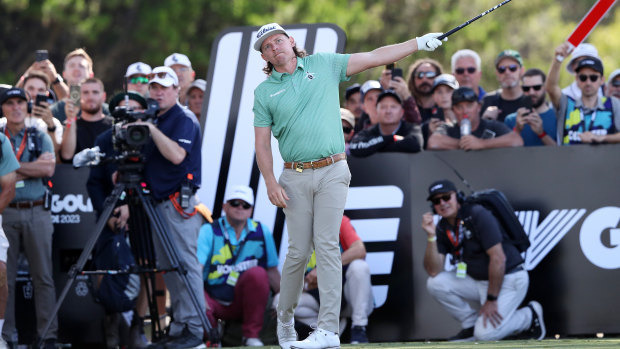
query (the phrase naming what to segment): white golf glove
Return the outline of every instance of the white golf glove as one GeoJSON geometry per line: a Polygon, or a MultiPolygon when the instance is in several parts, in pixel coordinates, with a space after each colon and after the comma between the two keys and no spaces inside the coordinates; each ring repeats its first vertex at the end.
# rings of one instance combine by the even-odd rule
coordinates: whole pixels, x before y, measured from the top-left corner
{"type": "MultiPolygon", "coordinates": [[[[436,39],[444,33],[429,33],[420,37],[416,37],[417,44],[418,46],[418,50],[433,51],[438,47],[442,45],[442,43],[440,40],[436,39]]],[[[447,38],[444,38],[443,41],[447,41],[447,38]]]]}

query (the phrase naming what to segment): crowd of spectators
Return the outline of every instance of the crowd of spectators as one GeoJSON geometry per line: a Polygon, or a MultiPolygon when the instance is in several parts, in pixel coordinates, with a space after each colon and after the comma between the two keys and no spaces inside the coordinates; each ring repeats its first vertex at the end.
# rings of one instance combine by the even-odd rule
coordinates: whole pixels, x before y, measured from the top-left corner
{"type": "MultiPolygon", "coordinates": [[[[605,69],[594,45],[583,44],[571,51],[567,43],[556,47],[547,75],[542,68],[526,68],[525,61],[519,52],[509,49],[500,52],[489,67],[474,50],[464,49],[452,54],[450,74],[445,73],[441,63],[427,58],[414,61],[405,77],[393,68],[385,69],[377,79],[347,86],[340,111],[347,155],[364,158],[378,152],[398,152],[411,153],[452,149],[475,150],[503,147],[608,143],[620,143],[620,69],[615,69],[605,81],[605,69]],[[499,85],[486,91],[480,84],[482,69],[494,69],[499,85]],[[559,79],[562,63],[574,78],[572,84],[561,89],[559,79]]],[[[38,336],[49,321],[52,325],[41,340],[49,349],[56,344],[57,320],[51,316],[56,297],[52,278],[51,243],[53,228],[45,203],[50,190],[45,180],[53,175],[55,163],[71,163],[76,153],[97,145],[110,148],[113,113],[118,107],[141,111],[147,109],[147,97],[161,103],[162,113],[177,112],[196,136],[208,81],[196,78],[189,57],[175,52],[164,60],[163,66],[154,68],[141,61],[128,66],[125,75],[126,91],[108,98],[103,82],[94,75],[93,60],[82,48],[67,53],[61,75],[49,60],[34,62],[13,86],[3,85],[0,97],[2,116],[0,123],[3,156],[0,165],[0,212],[9,247],[7,256],[0,258],[0,271],[6,259],[8,296],[4,297],[0,288],[0,303],[5,302],[6,310],[0,324],[2,335],[0,345],[17,343],[15,324],[15,282],[20,245],[27,257],[36,291],[36,314],[38,336]]],[[[223,207],[224,215],[211,224],[200,218],[194,226],[202,226],[193,241],[178,240],[188,250],[197,249],[197,254],[184,261],[202,276],[203,291],[199,295],[209,320],[214,327],[221,320],[242,320],[243,345],[263,346],[259,333],[263,325],[263,313],[272,297],[277,305],[280,275],[277,269],[277,253],[271,232],[262,224],[251,219],[255,196],[250,187],[237,186],[227,193],[223,207]]],[[[343,217],[340,235],[344,273],[344,297],[347,303],[340,316],[352,318],[351,343],[369,342],[365,330],[373,305],[365,246],[347,218],[343,217]]],[[[166,279],[176,317],[168,336],[153,345],[163,347],[200,343],[203,339],[200,323],[189,314],[193,311],[175,281],[166,279]]],[[[157,130],[168,126],[151,126],[154,142],[162,157],[177,165],[201,155],[187,145],[186,134],[173,139],[157,130]]],[[[317,273],[310,262],[296,320],[310,326],[315,325],[318,314],[317,273]]],[[[96,210],[102,210],[103,198],[112,190],[114,167],[91,175],[91,179],[101,184],[96,210]]],[[[133,330],[133,338],[106,343],[109,348],[127,344],[131,347],[145,347],[149,344],[142,330],[133,330]]],[[[126,232],[128,214],[119,206],[108,225],[110,233],[126,232]]],[[[133,311],[135,318],[142,319],[147,311],[142,299],[133,311]]],[[[162,205],[180,189],[176,187],[156,198],[162,205]]],[[[527,329],[533,317],[528,315],[520,328],[527,329]]],[[[436,229],[427,221],[429,237],[436,229]]],[[[142,321],[132,321],[129,326],[143,326],[142,321]]],[[[473,331],[473,319],[464,326],[473,331]]],[[[439,274],[435,267],[432,276],[439,274]]]]}

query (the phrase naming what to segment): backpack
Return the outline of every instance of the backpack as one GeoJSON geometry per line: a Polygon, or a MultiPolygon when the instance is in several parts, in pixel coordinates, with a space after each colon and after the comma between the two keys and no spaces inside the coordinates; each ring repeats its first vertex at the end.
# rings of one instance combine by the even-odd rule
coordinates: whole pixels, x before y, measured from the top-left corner
{"type": "MultiPolygon", "coordinates": [[[[529,238],[525,232],[523,227],[516,216],[515,211],[505,196],[501,191],[494,189],[487,189],[474,192],[464,200],[465,207],[469,204],[477,204],[481,205],[490,211],[498,220],[504,231],[508,234],[509,240],[521,253],[526,251],[530,245],[529,238]]],[[[465,223],[468,218],[464,218],[465,223]]]]}
{"type": "MultiPolygon", "coordinates": [[[[98,300],[109,313],[124,312],[133,309],[140,289],[140,277],[136,274],[107,274],[103,276],[99,286],[94,293],[98,300]]],[[[105,270],[122,271],[130,270],[135,264],[135,262],[130,247],[125,238],[125,234],[120,233],[116,234],[102,234],[98,243],[94,258],[94,264],[96,268],[105,270]]]]}

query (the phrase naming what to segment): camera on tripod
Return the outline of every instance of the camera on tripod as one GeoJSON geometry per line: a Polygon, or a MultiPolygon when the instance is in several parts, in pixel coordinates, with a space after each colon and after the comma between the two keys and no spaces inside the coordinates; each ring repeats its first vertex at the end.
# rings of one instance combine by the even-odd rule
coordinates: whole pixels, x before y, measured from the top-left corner
{"type": "Polygon", "coordinates": [[[147,104],[147,109],[143,111],[135,111],[125,106],[118,106],[112,111],[112,115],[115,119],[113,135],[113,146],[119,151],[135,151],[148,142],[150,135],[148,126],[142,125],[130,125],[124,126],[139,120],[150,121],[156,118],[159,111],[159,103],[155,100],[150,98],[146,100],[147,104]]]}

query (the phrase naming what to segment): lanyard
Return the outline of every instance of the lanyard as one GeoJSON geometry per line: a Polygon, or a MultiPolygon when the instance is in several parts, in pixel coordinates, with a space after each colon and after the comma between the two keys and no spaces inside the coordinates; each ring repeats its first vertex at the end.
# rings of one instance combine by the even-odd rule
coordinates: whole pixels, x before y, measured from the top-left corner
{"type": "Polygon", "coordinates": [[[580,119],[583,124],[584,132],[589,131],[591,131],[593,127],[597,112],[596,110],[593,111],[590,118],[590,124],[588,128],[586,130],[585,119],[585,115],[583,109],[583,107],[581,107],[580,110],[580,119]]]}
{"type": "Polygon", "coordinates": [[[454,232],[449,229],[446,229],[446,234],[452,245],[454,246],[455,250],[454,254],[456,258],[460,257],[460,256],[462,249],[462,236],[460,220],[457,223],[457,228],[454,232]]]}
{"type": "Polygon", "coordinates": [[[226,244],[231,252],[233,256],[233,265],[236,265],[238,257],[246,241],[245,237],[240,241],[236,249],[233,249],[233,247],[229,239],[229,235],[227,231],[226,226],[221,223],[222,222],[218,220],[218,224],[219,224],[226,244]]]}
{"type": "MultiPolygon", "coordinates": [[[[26,143],[27,145],[28,132],[24,130],[24,135],[21,141],[18,152],[16,153],[16,157],[19,162],[25,149],[26,143]]],[[[9,127],[5,127],[5,134],[7,138],[11,139],[9,135],[8,128],[9,127]]],[[[16,148],[12,147],[14,152],[15,154],[15,149],[16,148]]]]}

